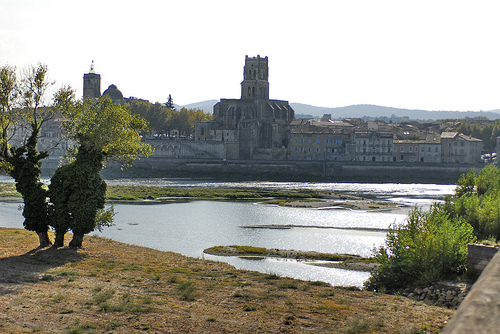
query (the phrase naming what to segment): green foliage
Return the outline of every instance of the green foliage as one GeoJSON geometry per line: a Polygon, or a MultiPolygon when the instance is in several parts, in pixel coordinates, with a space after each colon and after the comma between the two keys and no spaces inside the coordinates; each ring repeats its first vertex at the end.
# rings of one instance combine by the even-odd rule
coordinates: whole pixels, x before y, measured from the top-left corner
{"type": "Polygon", "coordinates": [[[122,106],[114,104],[107,95],[97,100],[89,99],[77,104],[68,111],[69,120],[63,124],[70,138],[77,143],[76,149],[72,152],[75,156],[71,162],[57,169],[52,178],[49,189],[50,205],[49,213],[51,226],[56,230],[56,244],[61,247],[62,235],[71,229],[74,234],[70,246],[81,247],[83,236],[96,229],[101,231],[103,227],[111,226],[113,222],[114,209],[104,210],[107,185],[102,179],[99,173],[102,169],[105,161],[118,162],[124,165],[129,165],[140,156],[149,156],[152,152],[151,147],[141,141],[140,133],[147,125],[145,120],[136,115],[132,115],[129,110],[122,106]]]}
{"type": "Polygon", "coordinates": [[[87,150],[82,147],[80,147],[75,161],[57,169],[52,178],[49,188],[49,193],[51,204],[50,209],[50,222],[52,227],[59,233],[63,234],[70,229],[76,234],[82,235],[90,232],[96,229],[98,213],[104,209],[106,188],[106,184],[100,177],[99,172],[102,167],[102,153],[87,150]]]}
{"type": "Polygon", "coordinates": [[[365,285],[370,290],[375,289],[385,291],[395,291],[412,286],[424,286],[434,281],[456,277],[465,271],[467,260],[467,244],[475,241],[472,226],[460,218],[451,218],[442,205],[434,204],[428,213],[416,208],[410,213],[406,224],[399,225],[390,229],[387,235],[386,245],[377,250],[375,255],[380,266],[373,271],[372,275],[365,285]]]}
{"type": "Polygon", "coordinates": [[[445,209],[454,218],[460,217],[466,221],[473,227],[475,236],[479,239],[500,239],[500,170],[494,165],[487,165],[477,174],[472,170],[468,173],[460,178],[457,184],[456,196],[446,198],[445,209]]]}
{"type": "MultiPolygon", "coordinates": [[[[189,109],[183,108],[179,111],[176,111],[173,107],[173,103],[164,106],[159,103],[153,104],[146,101],[132,100],[127,103],[127,107],[131,110],[132,114],[139,115],[147,120],[149,124],[149,134],[170,134],[170,131],[174,130],[178,130],[188,136],[194,133],[194,122],[210,120],[212,119],[212,115],[201,110],[197,109],[189,109]]],[[[172,102],[170,95],[169,97],[169,102],[172,102]]]]}
{"type": "Polygon", "coordinates": [[[90,152],[97,152],[102,161],[117,162],[126,166],[131,165],[138,157],[151,155],[152,151],[151,147],[141,141],[140,132],[147,128],[147,121],[137,115],[133,115],[126,107],[114,104],[108,96],[104,96],[97,100],[87,99],[71,110],[69,116],[69,120],[63,124],[68,133],[68,137],[78,143],[78,146],[83,148],[90,152]]]}

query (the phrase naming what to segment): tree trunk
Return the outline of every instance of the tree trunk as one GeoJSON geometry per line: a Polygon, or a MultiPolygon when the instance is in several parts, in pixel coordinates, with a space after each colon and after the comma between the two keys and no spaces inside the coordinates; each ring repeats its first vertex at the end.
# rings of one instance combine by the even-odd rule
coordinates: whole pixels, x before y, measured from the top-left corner
{"type": "Polygon", "coordinates": [[[65,233],[56,231],[55,239],[54,242],[53,247],[56,248],[63,247],[64,245],[64,239],[65,233]]]}
{"type": "Polygon", "coordinates": [[[47,231],[43,232],[41,232],[37,233],[37,234],[39,238],[39,248],[44,248],[49,246],[52,244],[49,238],[47,231]]]}
{"type": "Polygon", "coordinates": [[[73,235],[73,238],[69,244],[69,247],[77,248],[81,248],[82,246],[83,239],[85,234],[75,233],[73,235]]]}

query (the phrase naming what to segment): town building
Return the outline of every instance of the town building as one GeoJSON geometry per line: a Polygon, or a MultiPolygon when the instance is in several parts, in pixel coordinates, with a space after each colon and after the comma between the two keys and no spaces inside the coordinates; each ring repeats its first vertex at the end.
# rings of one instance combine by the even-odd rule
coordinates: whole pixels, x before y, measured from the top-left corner
{"type": "Polygon", "coordinates": [[[422,143],[422,141],[410,140],[394,140],[393,145],[394,145],[393,158],[393,162],[419,162],[419,147],[422,143]]]}
{"type": "Polygon", "coordinates": [[[480,161],[482,145],[482,140],[456,132],[443,132],[441,135],[441,161],[448,163],[476,163],[480,161]]]}
{"type": "Polygon", "coordinates": [[[353,155],[353,132],[352,125],[334,124],[327,122],[305,122],[305,124],[301,124],[291,127],[289,140],[287,160],[330,161],[348,161],[352,159],[353,155]]]}
{"type": "Polygon", "coordinates": [[[427,163],[441,163],[441,137],[437,134],[428,134],[423,142],[421,142],[419,146],[420,150],[419,155],[419,161],[427,163]]]}
{"type": "Polygon", "coordinates": [[[354,135],[355,155],[355,161],[374,162],[393,162],[393,134],[391,133],[372,131],[355,131],[354,135]]]}

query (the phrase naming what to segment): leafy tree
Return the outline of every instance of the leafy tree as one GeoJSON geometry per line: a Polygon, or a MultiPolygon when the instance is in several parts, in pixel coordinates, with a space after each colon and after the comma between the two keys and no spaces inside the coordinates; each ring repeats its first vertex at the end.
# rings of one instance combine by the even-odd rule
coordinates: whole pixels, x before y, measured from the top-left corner
{"type": "Polygon", "coordinates": [[[150,126],[148,131],[150,135],[159,134],[169,134],[171,130],[176,129],[184,133],[188,136],[194,133],[194,126],[195,122],[202,121],[211,120],[213,116],[209,113],[206,113],[198,109],[189,109],[183,108],[179,111],[176,111],[160,104],[161,103],[152,104],[146,101],[133,100],[128,102],[127,106],[131,110],[132,114],[137,114],[144,118],[149,122],[150,126]]]}
{"type": "Polygon", "coordinates": [[[40,247],[45,247],[51,243],[47,233],[49,226],[47,214],[46,191],[40,179],[42,159],[48,156],[47,152],[37,150],[38,138],[43,124],[54,116],[56,112],[63,112],[68,104],[67,100],[72,98],[73,92],[70,87],[61,88],[54,96],[53,105],[49,107],[45,106],[45,99],[49,89],[53,84],[47,77],[48,67],[42,63],[25,69],[21,80],[16,79],[15,70],[7,66],[2,67],[0,76],[1,86],[0,98],[1,110],[1,138],[0,147],[2,168],[15,179],[17,191],[22,195],[24,203],[23,214],[25,220],[23,224],[26,229],[37,233],[39,237],[40,247]],[[16,141],[12,140],[14,135],[19,129],[19,125],[28,125],[27,131],[28,135],[26,142],[22,138],[16,141]]]}
{"type": "Polygon", "coordinates": [[[104,210],[106,186],[99,173],[106,162],[117,162],[126,166],[131,165],[136,158],[150,155],[152,151],[150,146],[141,142],[140,132],[147,128],[147,122],[142,118],[136,115],[132,115],[126,107],[114,104],[109,97],[104,96],[97,100],[88,99],[80,103],[71,110],[68,121],[63,124],[70,138],[77,143],[77,148],[74,161],[57,169],[51,181],[49,188],[51,223],[56,232],[55,246],[63,246],[64,234],[69,230],[73,230],[73,238],[69,245],[73,247],[81,247],[84,235],[103,225],[108,225],[112,223],[113,212],[104,210]]]}
{"type": "Polygon", "coordinates": [[[455,196],[446,198],[445,207],[446,211],[453,217],[460,217],[466,221],[473,227],[475,236],[480,240],[491,239],[500,240],[500,170],[495,165],[491,164],[484,167],[478,174],[473,170],[460,178],[458,182],[455,196]]]}
{"type": "Polygon", "coordinates": [[[8,66],[2,66],[0,69],[0,165],[5,172],[8,168],[5,159],[9,154],[8,150],[10,145],[9,143],[16,131],[16,125],[18,124],[20,116],[18,110],[16,109],[19,105],[18,82],[15,68],[8,66]]]}
{"type": "Polygon", "coordinates": [[[372,272],[371,278],[364,285],[369,289],[376,289],[380,291],[395,292],[411,286],[424,286],[434,281],[452,278],[464,272],[467,264],[467,244],[475,241],[472,228],[467,222],[458,218],[451,218],[441,205],[435,204],[428,213],[416,208],[410,213],[406,223],[390,229],[387,235],[386,244],[376,251],[376,259],[381,265],[372,272]]]}

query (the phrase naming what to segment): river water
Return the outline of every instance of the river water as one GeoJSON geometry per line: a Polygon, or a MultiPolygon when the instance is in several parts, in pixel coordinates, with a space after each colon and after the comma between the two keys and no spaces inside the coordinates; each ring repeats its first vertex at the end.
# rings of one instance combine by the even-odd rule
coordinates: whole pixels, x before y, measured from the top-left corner
{"type": "MultiPolygon", "coordinates": [[[[415,205],[426,207],[454,192],[454,185],[418,184],[321,183],[281,182],[227,182],[161,179],[124,179],[107,181],[108,184],[145,185],[176,187],[217,187],[278,189],[287,190],[303,188],[341,192],[405,204],[405,208],[387,212],[370,212],[333,209],[329,210],[270,206],[248,201],[223,201],[199,200],[184,202],[131,204],[119,203],[114,205],[116,213],[114,226],[93,234],[119,241],[182,254],[187,256],[227,262],[238,268],[309,280],[325,281],[333,285],[360,286],[369,277],[369,273],[314,266],[303,261],[272,259],[251,260],[234,257],[221,257],[203,254],[203,250],[214,245],[247,245],[260,247],[332,253],[345,253],[370,256],[374,248],[381,246],[385,239],[385,232],[368,231],[367,228],[386,229],[392,224],[404,223],[408,211],[415,205]],[[256,225],[294,225],[294,228],[248,228],[256,225]]],[[[20,203],[0,202],[0,227],[22,227],[23,218],[18,208],[20,203]]]]}

